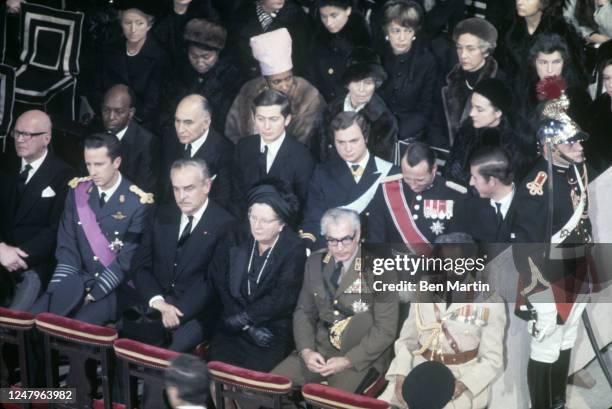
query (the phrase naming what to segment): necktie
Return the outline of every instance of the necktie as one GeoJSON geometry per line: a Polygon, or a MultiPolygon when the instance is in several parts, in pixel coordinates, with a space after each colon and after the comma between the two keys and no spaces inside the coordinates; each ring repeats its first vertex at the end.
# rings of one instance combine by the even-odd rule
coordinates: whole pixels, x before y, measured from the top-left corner
{"type": "Polygon", "coordinates": [[[187,144],[184,150],[183,154],[183,158],[186,159],[191,159],[192,155],[191,154],[191,144],[187,144]]]}
{"type": "Polygon", "coordinates": [[[261,179],[262,178],[264,178],[267,174],[267,160],[268,146],[264,144],[264,147],[262,151],[260,151],[260,154],[258,158],[258,165],[260,172],[261,179]]]}
{"type": "Polygon", "coordinates": [[[342,270],[343,265],[342,262],[337,262],[335,266],[335,268],[331,275],[330,280],[335,289],[337,289],[339,285],[339,281],[342,270]]]}
{"type": "Polygon", "coordinates": [[[364,170],[363,169],[359,164],[354,164],[352,165],[351,166],[351,172],[356,182],[357,182],[362,175],[364,170]]]}
{"type": "Polygon", "coordinates": [[[106,196],[106,193],[102,192],[100,195],[99,202],[99,207],[102,208],[103,208],[106,202],[105,200],[106,196]]]}
{"type": "Polygon", "coordinates": [[[177,247],[182,247],[189,237],[191,232],[193,217],[194,216],[188,216],[188,222],[184,229],[183,230],[179,238],[177,245],[177,247]]]}
{"type": "Polygon", "coordinates": [[[501,210],[501,206],[502,204],[498,202],[495,202],[496,210],[496,215],[497,229],[499,229],[503,222],[503,216],[501,210]]]}
{"type": "Polygon", "coordinates": [[[19,202],[25,190],[27,178],[28,178],[30,170],[32,170],[32,166],[30,164],[26,164],[23,170],[19,173],[17,187],[17,194],[18,198],[17,202],[19,202]]]}

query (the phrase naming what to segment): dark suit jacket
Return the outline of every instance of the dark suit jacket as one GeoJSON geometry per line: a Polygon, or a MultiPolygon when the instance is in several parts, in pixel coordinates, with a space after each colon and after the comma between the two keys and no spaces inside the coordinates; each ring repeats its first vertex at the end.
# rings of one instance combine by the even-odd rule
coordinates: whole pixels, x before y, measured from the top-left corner
{"type": "Polygon", "coordinates": [[[47,270],[54,261],[53,254],[55,250],[58,225],[64,207],[65,199],[68,188],[67,182],[74,176],[74,170],[50,152],[27,184],[20,203],[17,203],[17,185],[19,169],[15,169],[12,173],[0,180],[0,240],[10,245],[18,247],[30,255],[26,260],[29,267],[45,265],[47,270]],[[46,190],[50,192],[49,188],[53,190],[55,196],[43,197],[42,192],[46,190]]]}
{"type": "MultiPolygon", "coordinates": [[[[328,162],[317,165],[310,182],[307,202],[304,212],[304,220],[302,225],[303,235],[306,234],[310,239],[315,238],[315,249],[324,247],[324,241],[320,234],[320,224],[321,218],[326,211],[331,208],[348,205],[363,195],[380,176],[380,171],[376,168],[375,156],[370,153],[370,157],[363,174],[358,183],[356,183],[347,164],[339,157],[333,158],[328,162]]],[[[393,166],[387,175],[399,174],[400,169],[393,166]]]]}
{"type": "Polygon", "coordinates": [[[236,146],[233,169],[234,173],[233,183],[234,203],[236,207],[236,214],[241,216],[245,214],[246,202],[246,194],[251,187],[265,177],[274,177],[282,180],[289,184],[302,204],[306,202],[309,182],[314,168],[314,163],[308,148],[296,140],[292,135],[286,134],[285,138],[267,175],[260,175],[258,160],[260,153],[260,135],[252,135],[241,139],[236,146]]]}
{"type": "Polygon", "coordinates": [[[465,228],[465,232],[470,234],[477,242],[486,243],[506,243],[510,242],[511,228],[513,222],[516,203],[514,198],[502,223],[498,230],[497,226],[496,211],[490,203],[489,199],[474,198],[470,197],[467,202],[467,206],[471,210],[466,214],[467,218],[465,228]]]}
{"type": "Polygon", "coordinates": [[[156,137],[149,131],[134,121],[130,121],[127,129],[121,141],[122,159],[120,170],[125,176],[146,192],[153,192],[156,185],[158,157],[158,142],[156,137]]]}
{"type": "MultiPolygon", "coordinates": [[[[218,204],[224,207],[230,205],[231,193],[231,177],[232,171],[231,164],[234,147],[232,143],[224,136],[215,131],[211,128],[207,137],[206,141],[194,155],[193,153],[193,158],[199,158],[204,160],[208,166],[211,177],[215,176],[210,194],[210,197],[215,200],[218,204]]],[[[165,202],[173,201],[170,179],[170,170],[171,166],[174,161],[183,157],[185,146],[179,143],[175,135],[173,139],[167,138],[164,149],[165,163],[160,180],[164,190],[163,198],[165,202]]]]}
{"type": "Polygon", "coordinates": [[[181,213],[175,205],[167,205],[159,208],[151,228],[144,235],[135,263],[136,268],[134,278],[135,286],[143,302],[147,303],[155,294],[173,298],[173,304],[185,314],[180,321],[184,323],[196,317],[211,299],[212,295],[208,279],[208,268],[218,244],[232,221],[231,215],[213,201],[209,200],[208,206],[200,220],[183,246],[180,258],[175,268],[175,254],[179,233],[181,213]]]}

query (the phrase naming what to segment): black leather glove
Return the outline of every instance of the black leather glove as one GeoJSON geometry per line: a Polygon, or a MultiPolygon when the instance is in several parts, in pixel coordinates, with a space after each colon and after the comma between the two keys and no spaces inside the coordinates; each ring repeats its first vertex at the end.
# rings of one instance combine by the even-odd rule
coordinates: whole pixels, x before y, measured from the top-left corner
{"type": "Polygon", "coordinates": [[[255,343],[259,347],[267,348],[271,346],[274,340],[274,336],[267,328],[263,327],[254,327],[252,326],[247,329],[247,333],[255,343]]]}
{"type": "Polygon", "coordinates": [[[225,318],[224,320],[224,324],[227,329],[234,332],[242,331],[245,327],[250,326],[252,322],[248,315],[245,311],[239,313],[225,318]]]}

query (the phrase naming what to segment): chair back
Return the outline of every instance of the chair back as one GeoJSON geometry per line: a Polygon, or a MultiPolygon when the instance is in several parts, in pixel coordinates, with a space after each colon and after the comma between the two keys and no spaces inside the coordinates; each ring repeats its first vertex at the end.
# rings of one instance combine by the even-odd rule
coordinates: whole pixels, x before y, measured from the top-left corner
{"type": "Polygon", "coordinates": [[[288,397],[292,390],[292,381],[288,378],[281,376],[247,369],[217,361],[212,361],[208,363],[209,375],[214,386],[214,395],[217,409],[225,409],[226,403],[233,400],[239,405],[236,406],[244,406],[240,403],[253,404],[269,408],[280,409],[282,404],[283,399],[288,397]]]}
{"type": "Polygon", "coordinates": [[[310,383],[302,386],[302,394],[309,409],[388,409],[390,405],[384,401],[334,388],[326,385],[310,383]]]}

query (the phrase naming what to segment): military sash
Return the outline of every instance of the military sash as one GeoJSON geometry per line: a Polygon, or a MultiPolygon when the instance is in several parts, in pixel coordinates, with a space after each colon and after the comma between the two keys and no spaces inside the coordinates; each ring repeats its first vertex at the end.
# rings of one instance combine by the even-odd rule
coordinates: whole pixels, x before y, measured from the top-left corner
{"type": "Polygon", "coordinates": [[[575,165],[572,166],[574,170],[580,190],[580,197],[577,205],[574,210],[574,212],[568,221],[563,227],[563,228],[554,234],[551,239],[551,243],[556,244],[562,243],[570,234],[578,224],[584,212],[586,205],[587,198],[587,194],[584,183],[582,180],[582,177],[579,172],[575,165]]]}
{"type": "Polygon", "coordinates": [[[110,250],[110,244],[98,225],[95,213],[93,212],[88,203],[89,195],[88,191],[92,184],[90,180],[78,184],[75,189],[75,199],[78,217],[88,242],[93,252],[99,259],[102,264],[107,268],[115,259],[117,254],[110,250]]]}
{"type": "Polygon", "coordinates": [[[377,171],[380,175],[375,182],[371,185],[369,189],[365,191],[362,195],[351,203],[341,207],[345,209],[353,210],[360,214],[365,210],[374,196],[381,181],[383,179],[387,176],[392,167],[391,163],[381,159],[375,156],[375,162],[377,171]]]}
{"type": "Polygon", "coordinates": [[[382,188],[385,201],[390,212],[393,221],[396,228],[400,234],[404,242],[413,253],[417,255],[424,255],[428,256],[432,250],[431,244],[425,236],[420,231],[416,225],[409,207],[406,202],[403,190],[402,180],[396,180],[384,183],[382,188]]]}

